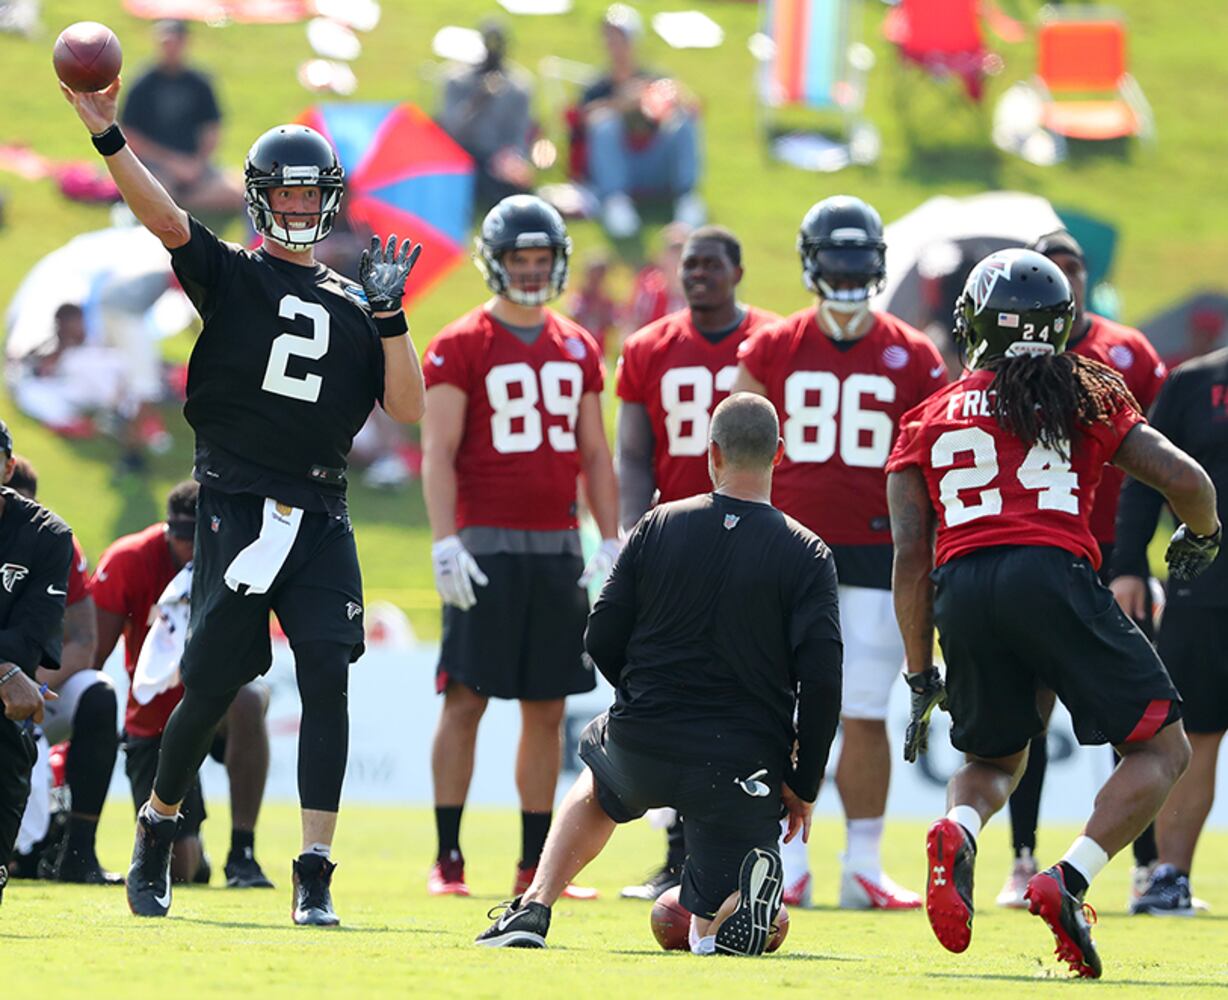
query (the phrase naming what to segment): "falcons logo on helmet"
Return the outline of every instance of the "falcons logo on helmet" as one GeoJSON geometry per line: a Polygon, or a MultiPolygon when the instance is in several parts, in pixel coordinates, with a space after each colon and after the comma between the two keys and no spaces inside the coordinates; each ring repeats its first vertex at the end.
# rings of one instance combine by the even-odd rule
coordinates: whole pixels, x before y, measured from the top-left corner
{"type": "Polygon", "coordinates": [[[999,279],[1004,278],[1010,279],[1011,261],[996,254],[981,262],[977,270],[976,279],[971,290],[971,297],[975,315],[979,315],[985,308],[999,279]]]}
{"type": "Polygon", "coordinates": [[[0,580],[7,592],[12,593],[14,584],[27,576],[29,571],[27,567],[18,564],[10,563],[5,563],[0,568],[0,580]]]}

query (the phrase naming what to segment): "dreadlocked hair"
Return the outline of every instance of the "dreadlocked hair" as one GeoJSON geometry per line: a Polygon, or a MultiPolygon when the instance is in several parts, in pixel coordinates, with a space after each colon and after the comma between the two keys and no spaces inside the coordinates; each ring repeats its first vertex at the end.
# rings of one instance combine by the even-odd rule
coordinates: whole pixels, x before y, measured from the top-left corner
{"type": "Polygon", "coordinates": [[[990,389],[993,413],[1002,429],[1021,439],[1028,448],[1037,443],[1052,448],[1068,461],[1070,444],[1077,426],[1109,422],[1114,414],[1127,407],[1141,413],[1141,408],[1118,372],[1100,362],[1068,352],[1048,355],[1007,357],[995,360],[986,367],[995,374],[990,389]]]}

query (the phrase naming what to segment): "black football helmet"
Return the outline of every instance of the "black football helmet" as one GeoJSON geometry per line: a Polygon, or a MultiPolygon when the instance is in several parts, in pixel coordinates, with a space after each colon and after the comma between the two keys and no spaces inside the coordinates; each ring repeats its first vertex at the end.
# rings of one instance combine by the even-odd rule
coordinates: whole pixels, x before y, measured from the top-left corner
{"type": "Polygon", "coordinates": [[[882,288],[886,278],[885,245],[881,218],[875,209],[860,199],[848,196],[832,196],[813,205],[803,219],[797,240],[806,287],[820,297],[819,314],[825,332],[835,339],[855,339],[869,330],[870,299],[882,288]],[[833,319],[836,313],[851,317],[843,327],[833,319]],[[843,287],[850,282],[855,287],[843,287]]]}
{"type": "Polygon", "coordinates": [[[1007,249],[990,254],[974,266],[955,305],[954,314],[954,335],[970,367],[983,367],[989,362],[1000,358],[1058,353],[1064,350],[1074,319],[1074,296],[1066,276],[1057,265],[1044,255],[1028,249],[1007,249]]]}
{"type": "Polygon", "coordinates": [[[268,130],[255,141],[247,155],[244,168],[245,198],[254,228],[265,237],[288,249],[301,251],[323,240],[329,233],[340,208],[345,173],[332,147],[322,135],[305,125],[285,124],[268,130]],[[320,190],[319,211],[311,213],[293,213],[290,218],[309,220],[305,227],[287,229],[276,220],[269,198],[270,189],[290,186],[317,186],[320,190]]]}
{"type": "Polygon", "coordinates": [[[521,305],[540,305],[559,296],[562,292],[567,280],[572,244],[562,217],[557,210],[540,198],[530,195],[514,195],[503,199],[488,212],[475,239],[474,261],[491,291],[521,305]],[[514,287],[502,258],[508,251],[528,248],[551,248],[555,255],[545,287],[532,291],[514,287]]]}

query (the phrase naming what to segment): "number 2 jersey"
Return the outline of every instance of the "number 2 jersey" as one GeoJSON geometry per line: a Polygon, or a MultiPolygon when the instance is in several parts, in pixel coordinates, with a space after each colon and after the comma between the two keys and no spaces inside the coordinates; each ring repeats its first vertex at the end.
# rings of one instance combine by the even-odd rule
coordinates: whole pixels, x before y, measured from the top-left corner
{"type": "Polygon", "coordinates": [[[661,504],[712,490],[707,461],[709,420],[716,405],[728,395],[737,375],[737,354],[740,344],[758,329],[781,318],[775,314],[748,305],[741,324],[715,343],[706,337],[693,325],[689,308],[671,314],[642,328],[626,340],[620,357],[617,378],[617,394],[623,402],[644,405],[651,424],[653,436],[653,470],[661,504]]]}
{"type": "Polygon", "coordinates": [[[851,553],[841,553],[840,548],[891,545],[884,471],[901,415],[948,382],[946,365],[934,344],[923,334],[890,314],[873,312],[873,327],[858,340],[837,342],[820,331],[812,306],[758,332],[743,343],[738,357],[751,376],[763,384],[780,417],[786,452],[773,477],[773,504],[816,533],[834,549],[842,583],[889,588],[889,558],[872,561],[883,573],[856,571],[851,553]]]}
{"type": "Polygon", "coordinates": [[[1030,447],[1000,426],[992,414],[991,371],[974,371],[905,414],[887,469],[893,473],[915,465],[922,471],[937,518],[936,566],[983,548],[1007,545],[1047,546],[1063,549],[1088,560],[1097,569],[1102,556],[1089,524],[1105,463],[1111,462],[1127,433],[1145,418],[1123,398],[1118,399],[1108,422],[1080,426],[1067,456],[1038,443],[1030,447]]]}
{"type": "Polygon", "coordinates": [[[355,435],[383,393],[384,353],[360,287],[323,265],[302,266],[222,241],[193,218],[188,243],[171,251],[173,270],[205,323],[189,360],[185,416],[197,437],[196,478],[205,485],[227,492],[253,492],[305,509],[335,511],[344,506],[346,458],[355,435]]]}
{"type": "Polygon", "coordinates": [[[484,306],[471,311],[440,331],[428,346],[423,367],[427,389],[445,383],[466,392],[465,430],[454,461],[457,480],[456,529],[480,526],[536,531],[568,530],[577,528],[576,486],[581,467],[575,434],[582,396],[602,392],[605,366],[592,336],[575,323],[547,309],[544,327],[531,343],[526,343],[493,318],[484,306]]]}

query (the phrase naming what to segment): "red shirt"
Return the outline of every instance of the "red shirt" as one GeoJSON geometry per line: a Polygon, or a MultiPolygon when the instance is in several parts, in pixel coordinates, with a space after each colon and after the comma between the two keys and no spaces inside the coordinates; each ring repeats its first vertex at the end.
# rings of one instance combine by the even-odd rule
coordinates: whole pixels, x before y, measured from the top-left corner
{"type": "Polygon", "coordinates": [[[915,465],[923,472],[933,508],[937,511],[936,565],[986,547],[1023,544],[1056,547],[1086,558],[1098,569],[1102,558],[1090,527],[1090,517],[1105,463],[1111,461],[1128,431],[1145,419],[1123,401],[1108,424],[1084,425],[1072,446],[1069,462],[1053,450],[1038,444],[1027,450],[1021,440],[1002,429],[991,414],[987,390],[994,373],[976,370],[931,397],[902,417],[899,434],[887,468],[890,473],[915,465]]]}
{"type": "Polygon", "coordinates": [[[707,459],[709,420],[714,407],[728,395],[737,374],[737,352],[740,344],[757,329],[781,319],[778,315],[749,306],[741,325],[714,344],[694,327],[689,308],[672,314],[641,329],[625,341],[618,368],[617,393],[622,401],[644,405],[650,418],[654,438],[653,459],[655,480],[662,504],[711,490],[707,459]]]}
{"type": "Polygon", "coordinates": [[[631,328],[639,329],[686,307],[686,300],[680,287],[671,285],[668,277],[663,269],[655,263],[649,263],[636,274],[627,310],[631,328]]]}
{"type": "Polygon", "coordinates": [[[454,462],[458,483],[456,528],[481,525],[524,530],[564,530],[576,528],[576,482],[581,470],[575,432],[582,395],[602,391],[605,369],[599,350],[589,334],[572,321],[547,310],[545,327],[531,344],[526,344],[479,307],[443,329],[429,344],[423,367],[427,389],[438,384],[452,384],[467,393],[465,431],[454,462]]]}
{"type": "Polygon", "coordinates": [[[74,557],[69,569],[67,587],[66,606],[74,605],[90,595],[90,585],[88,575],[88,561],[78,541],[74,535],[72,540],[74,557]]]}
{"type": "MultiPolygon", "coordinates": [[[[105,551],[95,571],[91,584],[91,594],[98,608],[126,618],[123,634],[126,670],[131,681],[140,650],[151,625],[151,615],[159,597],[177,572],[165,534],[165,523],[157,523],[137,533],[121,537],[105,551]]],[[[125,715],[125,729],[129,736],[145,738],[160,735],[172,710],[182,697],[183,687],[179,685],[158,695],[147,705],[139,705],[129,691],[125,715]]]]}
{"type": "MultiPolygon", "coordinates": [[[[1073,353],[1097,360],[1119,372],[1144,411],[1148,412],[1167,376],[1167,368],[1145,335],[1140,331],[1089,313],[1087,317],[1091,325],[1083,338],[1068,348],[1073,353]]],[[[1091,517],[1091,528],[1096,541],[1111,544],[1115,539],[1115,521],[1119,497],[1125,473],[1111,464],[1105,468],[1091,517]]]]}
{"type": "Polygon", "coordinates": [[[860,339],[841,344],[819,331],[813,306],[755,333],[742,344],[738,357],[753,378],[763,384],[780,417],[786,452],[774,475],[772,503],[835,546],[890,545],[885,468],[901,415],[948,382],[946,366],[937,348],[925,335],[888,313],[873,313],[873,328],[860,339]]]}

